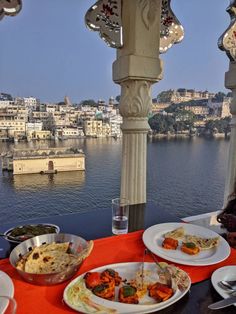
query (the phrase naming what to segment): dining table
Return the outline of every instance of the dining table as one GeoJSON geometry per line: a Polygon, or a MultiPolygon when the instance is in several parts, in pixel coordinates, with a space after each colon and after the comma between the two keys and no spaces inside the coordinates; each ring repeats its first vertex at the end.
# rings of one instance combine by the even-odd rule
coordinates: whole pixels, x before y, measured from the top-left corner
{"type": "MultiPolygon", "coordinates": [[[[143,252],[145,248],[142,238],[144,231],[151,226],[164,223],[175,222],[181,222],[181,218],[177,217],[169,211],[164,211],[155,203],[148,203],[141,208],[131,208],[133,224],[132,229],[127,234],[117,235],[112,235],[111,228],[112,214],[110,208],[102,210],[91,209],[91,211],[85,212],[71,213],[63,215],[44,217],[15,222],[10,222],[0,225],[0,233],[16,225],[40,223],[50,223],[58,225],[61,233],[66,233],[78,235],[87,240],[93,240],[94,244],[93,250],[85,260],[77,273],[70,279],[62,283],[51,286],[39,286],[24,281],[12,266],[9,261],[9,255],[12,249],[11,245],[3,238],[0,239],[0,270],[8,274],[12,280],[14,285],[14,296],[17,302],[17,314],[67,314],[76,312],[63,302],[63,292],[65,288],[71,280],[84,273],[98,267],[115,263],[134,262],[141,262],[143,258],[143,252]],[[135,226],[135,221],[138,221],[135,226]]],[[[152,313],[179,313],[183,314],[230,313],[236,313],[236,307],[233,305],[217,310],[210,310],[207,306],[222,299],[222,298],[215,290],[211,282],[211,276],[213,272],[221,267],[231,265],[236,265],[236,249],[231,248],[229,257],[222,261],[213,265],[199,266],[174,264],[185,271],[191,279],[191,287],[187,294],[175,303],[166,308],[152,313]]],[[[146,256],[146,262],[153,262],[152,256],[146,256]]],[[[166,260],[156,255],[158,261],[164,261],[166,260]]]]}

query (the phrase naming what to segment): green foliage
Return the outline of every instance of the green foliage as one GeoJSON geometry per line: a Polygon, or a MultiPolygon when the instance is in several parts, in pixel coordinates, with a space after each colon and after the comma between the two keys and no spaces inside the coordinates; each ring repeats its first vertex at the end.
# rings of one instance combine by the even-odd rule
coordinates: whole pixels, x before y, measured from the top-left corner
{"type": "MultiPolygon", "coordinates": [[[[149,118],[149,124],[152,130],[156,133],[162,134],[173,133],[180,133],[184,131],[189,131],[189,133],[195,132],[194,123],[196,119],[194,114],[187,111],[179,111],[174,114],[170,115],[166,115],[156,114],[149,118]]],[[[226,135],[230,132],[230,124],[231,118],[227,117],[222,119],[212,120],[207,121],[204,129],[201,134],[209,135],[213,135],[216,133],[222,133],[226,135]]]]}
{"type": "Polygon", "coordinates": [[[86,100],[81,101],[80,105],[81,104],[83,106],[88,106],[97,107],[97,101],[96,103],[93,99],[90,99],[86,100]]]}
{"type": "Polygon", "coordinates": [[[158,102],[162,102],[164,103],[169,102],[171,101],[171,97],[173,94],[173,90],[170,89],[170,90],[160,92],[157,96],[157,100],[158,102]]]}
{"type": "Polygon", "coordinates": [[[119,104],[121,96],[119,95],[118,96],[117,95],[115,99],[119,104]]]}
{"type": "Polygon", "coordinates": [[[173,126],[174,122],[175,122],[173,117],[171,116],[166,116],[158,114],[157,114],[150,118],[149,120],[149,124],[152,130],[153,130],[157,133],[166,133],[169,131],[170,125],[173,129],[173,126]]]}
{"type": "Polygon", "coordinates": [[[180,104],[174,103],[172,104],[164,110],[168,113],[172,113],[176,112],[176,111],[181,109],[183,106],[180,102],[180,104]]]}
{"type": "Polygon", "coordinates": [[[224,118],[215,120],[211,120],[207,121],[205,128],[205,131],[209,133],[210,134],[218,133],[222,133],[226,134],[230,132],[230,124],[231,118],[229,117],[224,118]]]}
{"type": "Polygon", "coordinates": [[[59,102],[58,105],[61,106],[65,106],[65,102],[59,102]]]}
{"type": "Polygon", "coordinates": [[[223,101],[224,97],[226,97],[226,94],[222,92],[218,92],[215,96],[216,97],[214,97],[216,101],[221,102],[223,101]]]}
{"type": "Polygon", "coordinates": [[[152,130],[157,133],[163,134],[167,134],[168,132],[172,133],[176,133],[188,130],[190,129],[190,125],[189,121],[177,121],[173,115],[165,115],[157,114],[155,115],[149,119],[149,124],[152,130]]]}

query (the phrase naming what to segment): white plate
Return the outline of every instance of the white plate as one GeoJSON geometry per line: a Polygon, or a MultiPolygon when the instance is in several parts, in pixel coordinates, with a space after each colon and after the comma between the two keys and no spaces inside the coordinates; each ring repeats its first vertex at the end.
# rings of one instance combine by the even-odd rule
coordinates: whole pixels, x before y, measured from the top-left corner
{"type": "MultiPolygon", "coordinates": [[[[224,266],[226,267],[222,267],[214,271],[211,277],[211,281],[213,286],[218,293],[224,298],[228,298],[229,297],[229,293],[228,293],[219,286],[218,287],[218,282],[224,280],[236,280],[236,266],[224,266]]],[[[236,306],[236,302],[234,305],[236,306]]]]}
{"type": "MultiPolygon", "coordinates": [[[[83,274],[76,278],[66,287],[64,291],[63,298],[66,304],[73,309],[82,313],[90,314],[93,313],[98,313],[98,309],[92,308],[87,304],[94,301],[95,305],[106,307],[99,311],[99,314],[139,314],[150,313],[158,311],[167,307],[171,305],[177,301],[181,298],[187,293],[191,286],[191,282],[189,276],[189,283],[188,287],[185,291],[181,291],[178,289],[172,297],[166,301],[160,303],[148,304],[126,304],[113,301],[106,300],[95,295],[88,289],[86,287],[83,280],[84,274],[83,274]],[[80,283],[80,289],[76,294],[78,297],[79,291],[81,292],[81,297],[83,297],[82,293],[86,293],[85,297],[85,301],[80,299],[77,300],[77,304],[75,304],[68,299],[68,294],[70,287],[76,284],[80,283]]],[[[136,273],[141,270],[141,264],[143,263],[137,262],[133,263],[123,263],[107,265],[102,267],[97,268],[92,270],[92,273],[96,271],[101,272],[107,268],[111,268],[118,272],[120,276],[124,279],[125,277],[128,281],[134,278],[136,273]]],[[[156,272],[156,267],[155,263],[144,263],[144,271],[149,270],[153,273],[156,272]]],[[[154,300],[147,296],[148,297],[144,296],[144,301],[151,300],[155,302],[154,300]]]]}
{"type": "MultiPolygon", "coordinates": [[[[11,279],[5,272],[1,271],[0,272],[0,295],[3,296],[7,296],[12,298],[14,295],[14,287],[13,283],[11,279]]],[[[5,302],[1,302],[0,305],[0,314],[2,314],[4,311],[7,305],[7,301],[5,302]]]]}
{"type": "Polygon", "coordinates": [[[185,265],[202,266],[210,265],[218,263],[226,259],[230,254],[230,247],[226,240],[213,231],[203,227],[196,225],[185,223],[164,223],[162,224],[155,225],[144,231],[143,237],[143,241],[146,247],[155,254],[169,261],[170,261],[185,265]],[[186,235],[187,234],[195,235],[200,237],[207,238],[220,237],[220,241],[218,246],[214,248],[208,250],[204,250],[200,251],[197,255],[189,255],[184,253],[178,248],[175,250],[169,250],[162,248],[162,243],[164,239],[163,234],[170,231],[180,227],[184,227],[186,235]]]}

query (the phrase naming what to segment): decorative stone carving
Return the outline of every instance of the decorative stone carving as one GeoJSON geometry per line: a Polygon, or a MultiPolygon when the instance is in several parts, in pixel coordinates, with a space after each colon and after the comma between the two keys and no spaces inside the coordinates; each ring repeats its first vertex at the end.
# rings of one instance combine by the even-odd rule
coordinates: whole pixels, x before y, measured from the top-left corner
{"type": "MultiPolygon", "coordinates": [[[[98,31],[102,39],[110,46],[114,48],[122,48],[123,44],[122,35],[122,19],[121,15],[122,9],[122,0],[100,0],[88,10],[85,16],[86,25],[93,31],[98,31]]],[[[184,29],[174,14],[171,8],[171,0],[162,0],[161,20],[160,31],[160,53],[164,53],[175,44],[181,42],[184,37],[184,29]]],[[[159,17],[159,4],[157,0],[139,0],[138,3],[141,9],[141,17],[144,24],[147,29],[151,27],[159,17]]]]}
{"type": "Polygon", "coordinates": [[[14,16],[18,14],[20,11],[22,7],[22,1],[20,0],[1,0],[0,3],[0,20],[6,15],[10,16],[14,16]]]}
{"type": "Polygon", "coordinates": [[[142,118],[147,116],[151,109],[152,104],[151,91],[151,82],[147,81],[139,80],[128,80],[121,83],[121,91],[120,108],[120,112],[123,117],[130,118],[130,117],[135,118],[142,118]]]}
{"type": "Polygon", "coordinates": [[[172,11],[170,3],[171,3],[171,0],[162,0],[161,22],[160,37],[160,47],[159,49],[160,53],[164,53],[175,44],[176,44],[182,41],[184,37],[184,31],[183,27],[172,11]]]}
{"type": "Polygon", "coordinates": [[[88,10],[85,16],[85,21],[88,28],[94,31],[98,31],[102,39],[110,46],[114,48],[118,48],[122,47],[123,43],[122,38],[121,13],[121,0],[100,0],[88,10]]]}
{"type": "Polygon", "coordinates": [[[159,6],[157,1],[155,0],[139,0],[139,4],[141,8],[141,14],[143,22],[146,28],[148,29],[153,25],[155,21],[158,17],[159,6]]]}
{"type": "Polygon", "coordinates": [[[229,14],[231,19],[231,23],[227,29],[219,39],[218,44],[219,48],[224,51],[225,51],[231,61],[236,61],[236,0],[231,0],[230,6],[226,9],[229,14]]]}

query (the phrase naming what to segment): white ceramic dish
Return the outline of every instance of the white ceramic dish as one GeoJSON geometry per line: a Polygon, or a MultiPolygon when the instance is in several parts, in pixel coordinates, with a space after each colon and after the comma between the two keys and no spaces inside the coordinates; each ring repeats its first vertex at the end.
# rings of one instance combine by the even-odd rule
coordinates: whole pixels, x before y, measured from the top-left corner
{"type": "MultiPolygon", "coordinates": [[[[151,297],[145,296],[143,301],[140,301],[140,304],[126,304],[115,301],[111,301],[95,296],[90,290],[86,288],[83,278],[85,274],[83,274],[76,278],[66,287],[64,291],[63,298],[66,304],[73,309],[79,312],[87,314],[98,313],[98,309],[96,306],[100,306],[105,307],[99,311],[100,314],[137,314],[152,313],[158,311],[167,307],[175,303],[187,293],[191,286],[191,282],[189,276],[189,283],[188,287],[185,291],[181,291],[178,289],[172,297],[166,301],[159,303],[157,303],[152,299],[153,304],[141,304],[148,301],[151,297]],[[70,287],[71,287],[77,283],[80,283],[80,290],[76,290],[78,291],[82,291],[81,296],[83,298],[82,294],[86,293],[85,298],[86,302],[80,299],[77,299],[77,303],[75,304],[69,300],[68,295],[70,287]],[[91,305],[93,302],[94,306],[91,305]]],[[[141,262],[135,262],[133,263],[124,263],[114,264],[108,265],[91,270],[92,272],[96,271],[101,272],[107,268],[111,268],[118,272],[120,276],[124,279],[125,277],[128,281],[135,277],[136,272],[141,270],[141,262]]],[[[144,270],[149,270],[156,273],[156,267],[155,263],[144,263],[144,270]]],[[[78,297],[77,291],[76,293],[78,297]]]]}
{"type": "MultiPolygon", "coordinates": [[[[218,282],[224,280],[236,280],[236,266],[224,266],[226,267],[222,267],[214,271],[211,277],[211,281],[214,288],[223,298],[228,298],[230,295],[218,285],[218,282]]],[[[236,306],[236,303],[233,305],[236,306]]]]}
{"type": "Polygon", "coordinates": [[[215,264],[220,262],[226,259],[230,254],[230,247],[226,240],[213,231],[203,227],[196,225],[185,223],[165,223],[161,224],[158,224],[151,227],[146,230],[143,235],[143,241],[146,247],[155,254],[169,261],[185,265],[200,266],[205,266],[215,264]],[[218,246],[214,248],[208,250],[204,250],[200,251],[197,255],[189,255],[182,252],[179,247],[175,250],[167,250],[162,247],[162,243],[164,239],[163,235],[167,232],[171,231],[180,227],[184,227],[186,234],[190,234],[205,238],[209,238],[220,237],[220,241],[218,246]]]}
{"type": "MultiPolygon", "coordinates": [[[[0,272],[0,295],[3,296],[7,296],[12,298],[14,295],[14,287],[13,283],[11,279],[5,272],[1,271],[0,272]]],[[[7,301],[5,302],[0,303],[0,314],[4,313],[4,311],[7,305],[7,301]]]]}

